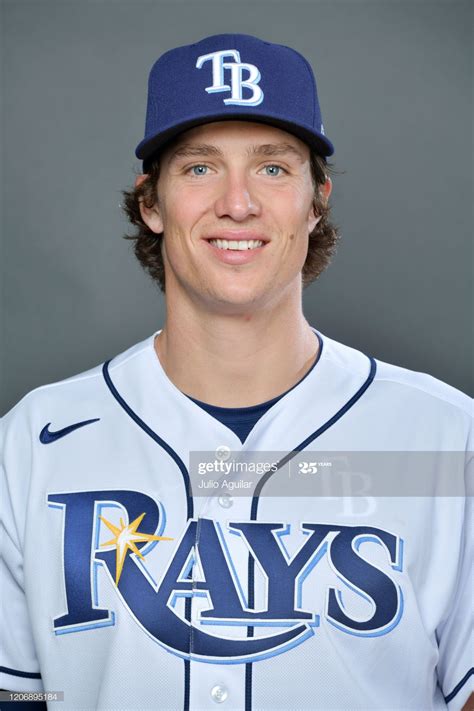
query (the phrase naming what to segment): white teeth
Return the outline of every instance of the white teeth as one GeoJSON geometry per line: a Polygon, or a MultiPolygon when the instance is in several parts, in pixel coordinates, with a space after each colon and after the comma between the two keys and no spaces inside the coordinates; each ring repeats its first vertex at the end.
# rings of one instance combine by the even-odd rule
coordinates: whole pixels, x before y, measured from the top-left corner
{"type": "Polygon", "coordinates": [[[231,240],[217,239],[213,239],[209,241],[212,245],[216,246],[220,249],[229,250],[245,250],[257,248],[263,245],[265,243],[260,240],[231,240]]]}

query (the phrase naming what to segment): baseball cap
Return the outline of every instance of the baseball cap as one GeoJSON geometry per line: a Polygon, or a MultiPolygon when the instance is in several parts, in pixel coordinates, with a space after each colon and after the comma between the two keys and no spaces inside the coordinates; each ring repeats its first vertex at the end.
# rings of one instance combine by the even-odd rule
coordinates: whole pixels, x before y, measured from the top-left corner
{"type": "Polygon", "coordinates": [[[149,74],[145,136],[135,150],[136,157],[143,160],[145,166],[148,159],[166,143],[183,131],[204,123],[227,120],[246,120],[270,124],[296,135],[325,158],[335,152],[332,144],[325,136],[314,75],[308,62],[300,53],[289,47],[264,41],[246,34],[218,34],[203,39],[196,43],[171,49],[162,55],[154,64],[149,74]]]}

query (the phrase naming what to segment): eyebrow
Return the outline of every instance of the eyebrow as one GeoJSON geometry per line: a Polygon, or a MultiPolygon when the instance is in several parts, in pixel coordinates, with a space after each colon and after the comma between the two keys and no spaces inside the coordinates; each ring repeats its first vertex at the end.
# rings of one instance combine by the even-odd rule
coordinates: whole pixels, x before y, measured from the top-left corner
{"type": "MultiPolygon", "coordinates": [[[[170,163],[178,158],[199,157],[223,157],[224,155],[221,149],[211,144],[184,144],[176,149],[170,157],[170,163]]],[[[290,143],[278,143],[276,144],[261,144],[250,146],[247,150],[247,155],[260,156],[283,156],[289,154],[295,155],[301,162],[304,162],[304,157],[300,151],[290,143]]]]}
{"type": "Polygon", "coordinates": [[[304,162],[304,156],[296,147],[288,143],[280,143],[276,144],[263,144],[252,146],[247,152],[252,155],[277,156],[283,156],[287,154],[293,154],[302,162],[304,162]]]}
{"type": "Polygon", "coordinates": [[[222,157],[223,155],[222,151],[217,147],[209,144],[184,144],[176,149],[170,157],[170,162],[178,158],[185,157],[200,157],[213,156],[222,157]]]}

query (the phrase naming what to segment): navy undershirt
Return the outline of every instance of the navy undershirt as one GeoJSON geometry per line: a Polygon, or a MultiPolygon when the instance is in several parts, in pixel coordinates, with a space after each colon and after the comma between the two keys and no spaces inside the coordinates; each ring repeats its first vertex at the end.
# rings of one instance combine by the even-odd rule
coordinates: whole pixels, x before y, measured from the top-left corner
{"type": "Polygon", "coordinates": [[[322,349],[322,341],[318,334],[316,334],[319,342],[318,354],[314,362],[306,374],[293,386],[288,390],[276,397],[263,403],[254,406],[237,408],[227,408],[215,406],[198,400],[187,395],[191,400],[235,433],[239,438],[243,444],[248,435],[259,419],[277,402],[289,392],[300,384],[312,371],[319,359],[322,349]]]}

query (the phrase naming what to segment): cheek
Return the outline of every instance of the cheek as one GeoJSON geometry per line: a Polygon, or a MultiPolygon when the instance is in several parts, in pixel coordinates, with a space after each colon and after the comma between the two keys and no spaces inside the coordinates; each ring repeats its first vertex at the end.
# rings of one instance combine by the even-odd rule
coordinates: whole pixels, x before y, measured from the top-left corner
{"type": "Polygon", "coordinates": [[[306,184],[294,188],[294,190],[273,197],[269,204],[273,205],[273,209],[278,212],[279,218],[294,225],[294,230],[298,231],[308,225],[308,219],[311,212],[313,197],[313,191],[306,184]]]}
{"type": "Polygon", "coordinates": [[[178,225],[180,230],[189,230],[209,208],[209,204],[210,198],[206,191],[195,188],[187,190],[176,188],[176,190],[171,182],[162,200],[163,208],[162,212],[164,221],[168,223],[170,227],[178,225]]]}
{"type": "Polygon", "coordinates": [[[161,204],[161,215],[163,224],[164,238],[164,242],[168,256],[169,255],[181,250],[186,241],[185,237],[189,230],[187,207],[185,203],[182,205],[177,201],[163,200],[161,204]]]}
{"type": "Polygon", "coordinates": [[[175,274],[189,274],[194,268],[193,266],[196,260],[196,239],[193,227],[196,221],[194,213],[186,201],[173,203],[168,201],[165,208],[162,212],[164,231],[162,246],[162,252],[164,261],[175,274]]]}

